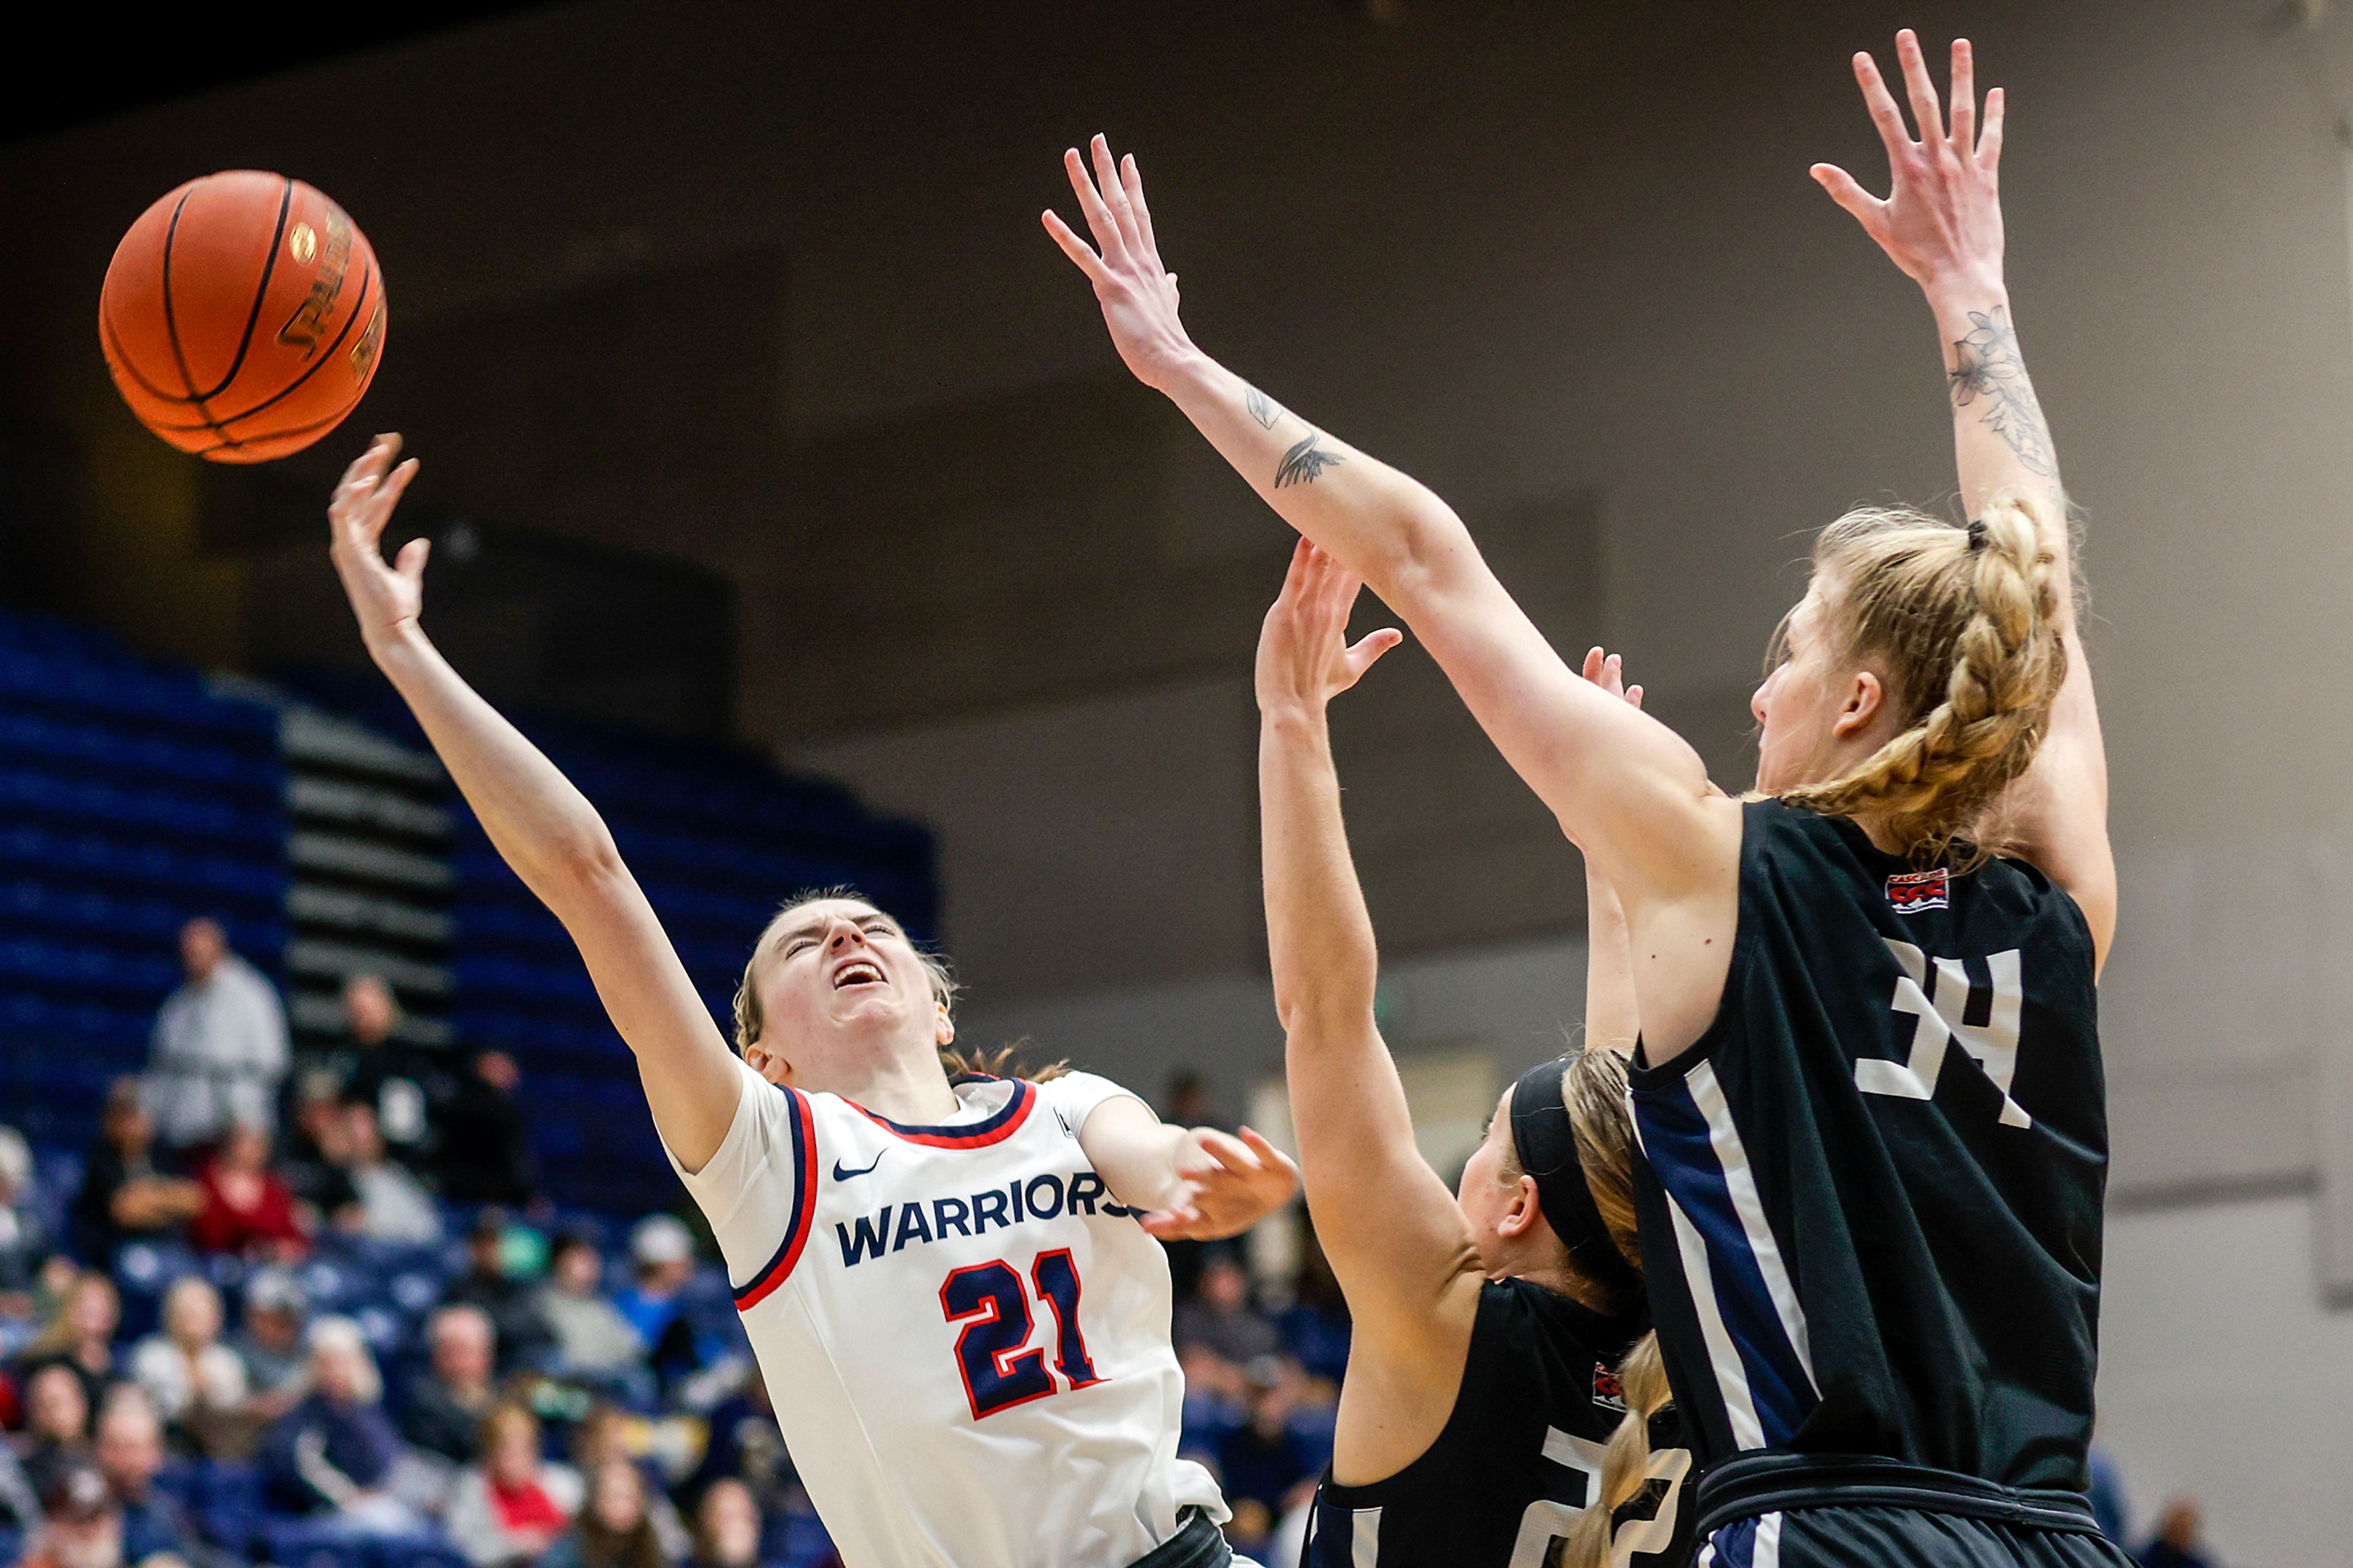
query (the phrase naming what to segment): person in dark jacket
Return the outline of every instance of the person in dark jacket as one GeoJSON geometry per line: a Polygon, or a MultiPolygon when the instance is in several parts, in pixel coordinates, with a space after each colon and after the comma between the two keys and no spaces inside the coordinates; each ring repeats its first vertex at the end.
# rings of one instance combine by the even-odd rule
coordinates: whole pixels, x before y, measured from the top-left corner
{"type": "Polygon", "coordinates": [[[399,1426],[409,1443],[420,1449],[439,1455],[462,1467],[479,1458],[481,1425],[496,1403],[492,1379],[496,1334],[489,1317],[474,1305],[460,1303],[443,1306],[433,1314],[427,1328],[431,1363],[411,1386],[399,1426]]]}
{"type": "Polygon", "coordinates": [[[537,1195],[536,1171],[523,1114],[516,1095],[521,1075],[512,1057],[500,1050],[480,1051],[457,1078],[452,1094],[440,1110],[439,1185],[442,1196],[456,1202],[528,1206],[537,1195]]]}
{"type": "Polygon", "coordinates": [[[200,1536],[185,1508],[153,1484],[165,1460],[162,1422],[143,1389],[125,1384],[111,1391],[97,1424],[92,1458],[121,1513],[124,1561],[137,1564],[161,1552],[192,1563],[203,1561],[207,1555],[200,1536]]]}
{"type": "Polygon", "coordinates": [[[392,1493],[395,1468],[405,1456],[400,1436],[381,1405],[381,1382],[359,1325],[345,1318],[331,1316],[315,1319],[310,1331],[312,1391],[270,1429],[261,1458],[265,1495],[282,1512],[332,1515],[359,1535],[401,1533],[417,1528],[417,1515],[392,1493]]]}

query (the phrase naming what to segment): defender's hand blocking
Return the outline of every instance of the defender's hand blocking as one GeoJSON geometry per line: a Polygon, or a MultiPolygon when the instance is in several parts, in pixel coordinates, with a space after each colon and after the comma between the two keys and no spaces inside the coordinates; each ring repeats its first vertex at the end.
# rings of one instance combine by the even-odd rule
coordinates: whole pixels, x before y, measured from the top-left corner
{"type": "Polygon", "coordinates": [[[1282,708],[1321,710],[1332,698],[1352,687],[1380,657],[1402,642],[1404,634],[1393,628],[1377,629],[1352,646],[1345,641],[1346,624],[1362,584],[1332,557],[1303,538],[1299,541],[1282,591],[1264,620],[1256,659],[1255,692],[1262,712],[1282,708]]]}
{"type": "Polygon", "coordinates": [[[1845,170],[1827,163],[1813,165],[1810,173],[1905,272],[1927,289],[1953,283],[1997,287],[2000,285],[2004,241],[1997,178],[2002,139],[2004,96],[2000,88],[1987,93],[1982,127],[1978,126],[1971,47],[1966,38],[1952,42],[1949,122],[1927,70],[1916,36],[1907,28],[1897,35],[1897,51],[1919,136],[1915,141],[1871,54],[1856,54],[1853,68],[1890,161],[1893,188],[1885,201],[1873,197],[1845,170]]]}
{"type": "Polygon", "coordinates": [[[1238,1139],[1211,1128],[1190,1129],[1176,1153],[1180,1186],[1167,1206],[1141,1219],[1145,1231],[1163,1240],[1216,1240],[1236,1236],[1290,1202],[1298,1190],[1299,1173],[1295,1163],[1260,1134],[1244,1126],[1238,1139]]]}
{"type": "Polygon", "coordinates": [[[421,616],[422,577],[429,552],[429,541],[420,537],[404,545],[396,563],[385,563],[380,543],[385,528],[419,466],[414,458],[396,463],[402,437],[392,434],[380,436],[347,470],[330,500],[331,558],[345,589],[367,647],[374,652],[417,626],[421,616]]]}
{"type": "Polygon", "coordinates": [[[1161,262],[1137,164],[1131,153],[1115,166],[1105,138],[1098,133],[1090,143],[1095,172],[1092,178],[1077,149],[1066,150],[1064,165],[1095,243],[1092,247],[1050,209],[1040,216],[1047,231],[1091,281],[1117,350],[1131,371],[1142,383],[1158,389],[1167,370],[1195,351],[1178,318],[1178,280],[1161,262]]]}

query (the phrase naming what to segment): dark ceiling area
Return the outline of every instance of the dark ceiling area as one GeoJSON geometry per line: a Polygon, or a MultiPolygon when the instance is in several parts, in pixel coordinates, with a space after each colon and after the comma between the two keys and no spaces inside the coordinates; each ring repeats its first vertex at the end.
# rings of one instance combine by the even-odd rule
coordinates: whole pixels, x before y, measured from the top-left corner
{"type": "Polygon", "coordinates": [[[8,91],[0,97],[0,143],[27,138],[497,16],[535,8],[534,5],[508,0],[504,3],[421,4],[341,10],[314,5],[248,5],[140,13],[132,19],[110,7],[54,7],[42,16],[42,45],[16,50],[8,91]]]}

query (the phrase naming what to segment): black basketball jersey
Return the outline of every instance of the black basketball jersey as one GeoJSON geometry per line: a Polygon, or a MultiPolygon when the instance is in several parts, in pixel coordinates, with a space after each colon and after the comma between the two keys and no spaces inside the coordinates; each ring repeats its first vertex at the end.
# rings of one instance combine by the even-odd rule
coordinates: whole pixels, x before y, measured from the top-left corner
{"type": "Polygon", "coordinates": [[[1664,1067],[1633,1071],[1631,1098],[1646,1168],[1637,1182],[1648,1285],[1672,1382],[1700,1464],[1756,1449],[1875,1457],[2018,1487],[2082,1490],[2091,1420],[2106,1143],[2091,934],[2074,901],[2030,864],[1997,858],[1967,873],[1918,868],[1876,850],[1854,824],[1767,800],[1745,806],[1735,948],[1718,1014],[1695,1046],[1664,1067]]]}
{"type": "MultiPolygon", "coordinates": [[[[1603,1448],[1625,1414],[1614,1369],[1634,1338],[1633,1324],[1604,1318],[1536,1284],[1514,1278],[1483,1286],[1455,1405],[1443,1429],[1424,1453],[1396,1474],[1371,1486],[1340,1487],[1326,1471],[1318,1494],[1303,1568],[1539,1568],[1554,1541],[1566,1536],[1598,1489],[1603,1448]]],[[[1653,1455],[1648,1489],[1619,1511],[1616,1540],[1641,1568],[1678,1568],[1688,1551],[1691,1521],[1684,1483],[1692,1462],[1671,1409],[1651,1423],[1653,1455]]]]}

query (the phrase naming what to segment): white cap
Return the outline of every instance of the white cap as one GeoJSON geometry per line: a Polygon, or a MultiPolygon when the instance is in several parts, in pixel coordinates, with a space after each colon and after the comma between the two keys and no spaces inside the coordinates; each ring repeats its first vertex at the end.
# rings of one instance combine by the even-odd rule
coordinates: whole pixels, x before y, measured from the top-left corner
{"type": "Polygon", "coordinates": [[[690,1260],[693,1255],[693,1238],[685,1225],[676,1217],[666,1214],[656,1214],[640,1220],[631,1232],[631,1251],[634,1261],[640,1267],[664,1266],[690,1260]]]}

